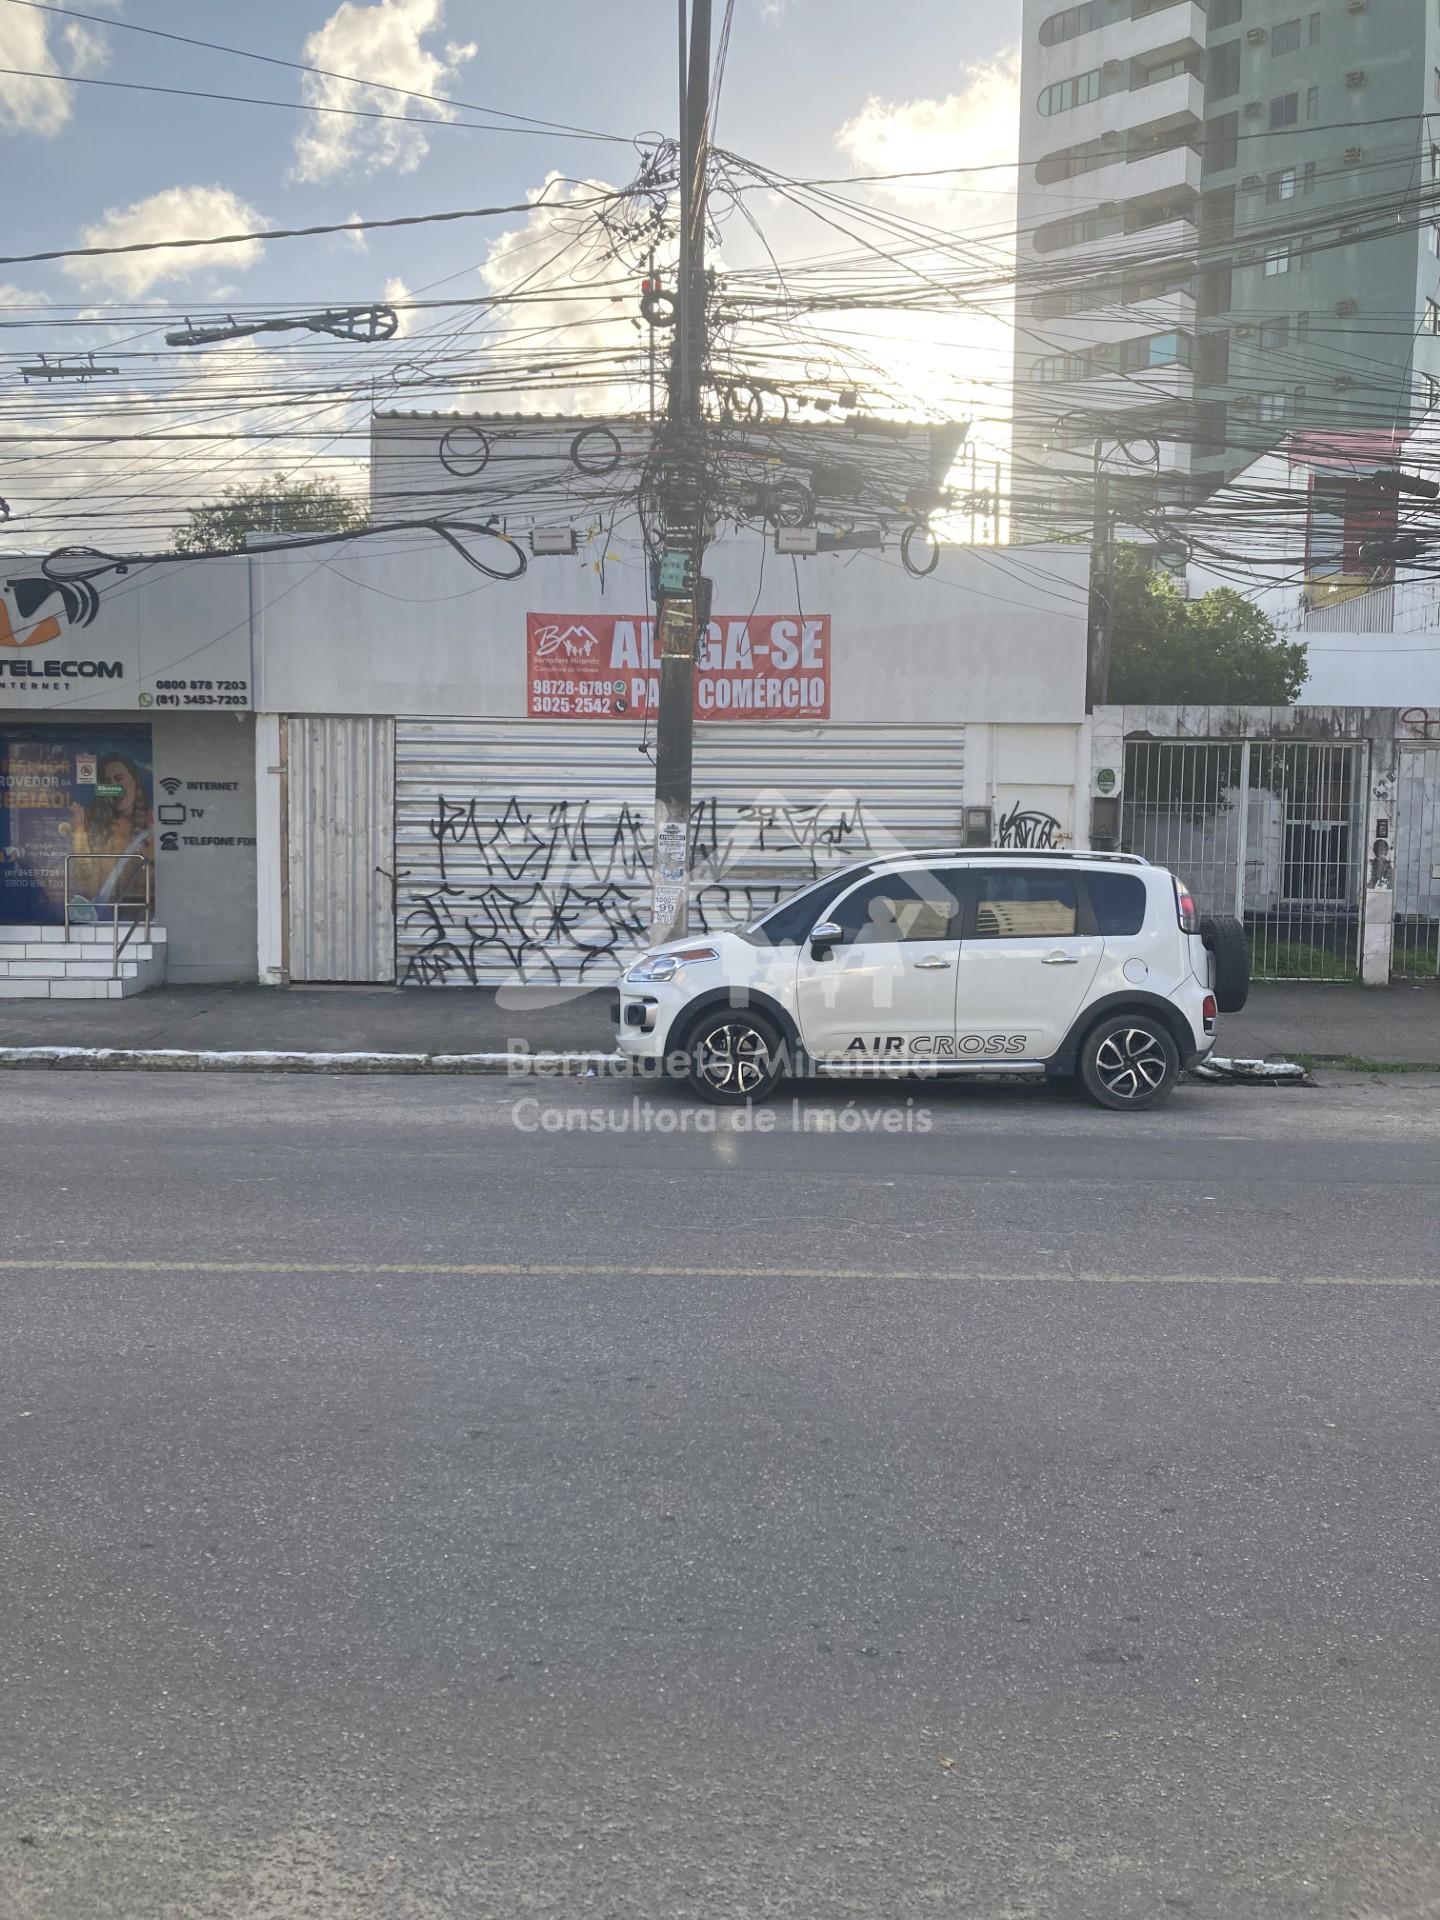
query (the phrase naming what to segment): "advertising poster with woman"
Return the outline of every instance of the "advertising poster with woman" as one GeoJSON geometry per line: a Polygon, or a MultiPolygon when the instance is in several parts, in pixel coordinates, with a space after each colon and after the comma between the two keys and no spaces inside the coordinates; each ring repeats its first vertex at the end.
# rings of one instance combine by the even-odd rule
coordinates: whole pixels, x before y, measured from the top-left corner
{"type": "Polygon", "coordinates": [[[118,913],[127,920],[143,907],[154,854],[153,770],[149,727],[138,723],[90,727],[41,724],[0,725],[0,924],[61,924],[66,918],[67,855],[70,920],[82,923],[109,922],[118,913]]]}

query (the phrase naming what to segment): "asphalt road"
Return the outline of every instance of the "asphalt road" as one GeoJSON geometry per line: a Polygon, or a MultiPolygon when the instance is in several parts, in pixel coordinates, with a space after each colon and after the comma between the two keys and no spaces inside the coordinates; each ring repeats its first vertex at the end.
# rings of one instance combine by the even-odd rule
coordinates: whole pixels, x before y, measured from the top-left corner
{"type": "Polygon", "coordinates": [[[0,1100],[0,1915],[5,1920],[527,1919],[838,1920],[843,1916],[1423,1920],[1440,1913],[1440,1081],[1419,1075],[1287,1091],[1188,1087],[1153,1118],[1110,1117],[1046,1087],[920,1091],[884,1132],[885,1092],[814,1094],[765,1133],[679,1131],[684,1102],[607,1084],[9,1073],[0,1100]]]}

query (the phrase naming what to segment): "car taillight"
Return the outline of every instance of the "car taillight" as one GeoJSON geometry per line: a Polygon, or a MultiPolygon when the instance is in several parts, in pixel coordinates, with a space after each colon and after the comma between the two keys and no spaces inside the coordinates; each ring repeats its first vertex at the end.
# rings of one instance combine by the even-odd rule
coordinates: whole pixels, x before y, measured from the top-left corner
{"type": "Polygon", "coordinates": [[[1199,916],[1194,900],[1187,888],[1179,880],[1175,881],[1179,925],[1182,931],[1193,934],[1199,932],[1199,916]]]}
{"type": "Polygon", "coordinates": [[[1207,994],[1204,998],[1202,1004],[1202,1018],[1207,1033],[1213,1031],[1218,1011],[1216,997],[1212,994],[1207,994]]]}

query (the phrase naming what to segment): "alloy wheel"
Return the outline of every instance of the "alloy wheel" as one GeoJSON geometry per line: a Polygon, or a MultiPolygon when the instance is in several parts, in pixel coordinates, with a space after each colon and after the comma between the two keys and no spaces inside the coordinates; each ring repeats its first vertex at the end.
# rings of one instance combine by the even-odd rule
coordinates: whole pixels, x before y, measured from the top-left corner
{"type": "Polygon", "coordinates": [[[1094,1071],[1107,1093],[1117,1100],[1134,1100],[1154,1092],[1166,1079],[1169,1063],[1165,1049],[1153,1031],[1137,1027],[1126,1027],[1108,1035],[1095,1052],[1094,1071]]]}
{"type": "Polygon", "coordinates": [[[696,1064],[699,1074],[718,1091],[748,1095],[763,1087],[771,1077],[772,1061],[770,1049],[764,1036],[753,1027],[740,1023],[728,1023],[711,1030],[699,1046],[696,1064]]]}

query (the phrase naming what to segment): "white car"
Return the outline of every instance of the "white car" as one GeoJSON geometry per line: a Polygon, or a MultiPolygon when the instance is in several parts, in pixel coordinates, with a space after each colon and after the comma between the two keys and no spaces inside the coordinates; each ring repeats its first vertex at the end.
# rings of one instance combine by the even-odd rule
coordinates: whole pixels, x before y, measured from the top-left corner
{"type": "Polygon", "coordinates": [[[624,975],[612,1014],[625,1055],[681,1078],[709,1101],[742,1102],[766,1099],[786,1072],[860,1076],[996,1073],[1078,1077],[1094,1101],[1122,1111],[1153,1107],[1170,1094],[1182,1070],[1211,1051],[1219,1012],[1239,1011],[1249,990],[1248,948],[1242,924],[1232,919],[1199,920],[1191,894],[1171,873],[1129,854],[940,850],[870,860],[828,873],[746,927],[677,940],[646,952],[624,975]]]}

